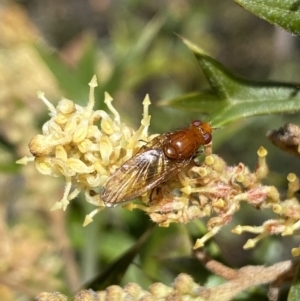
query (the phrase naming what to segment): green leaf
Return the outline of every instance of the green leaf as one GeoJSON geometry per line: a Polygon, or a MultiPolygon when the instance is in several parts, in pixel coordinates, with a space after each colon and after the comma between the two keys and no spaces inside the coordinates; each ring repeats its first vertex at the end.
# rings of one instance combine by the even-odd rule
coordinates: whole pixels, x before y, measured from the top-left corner
{"type": "Polygon", "coordinates": [[[214,127],[219,127],[239,119],[252,116],[277,113],[290,113],[300,110],[300,90],[297,84],[276,82],[259,82],[243,78],[235,74],[207,54],[201,49],[187,40],[183,39],[184,43],[192,50],[198,61],[212,89],[186,95],[177,98],[161,102],[160,104],[173,106],[181,109],[209,114],[211,122],[214,127]]]}
{"type": "Polygon", "coordinates": [[[202,90],[204,91],[192,93],[177,97],[171,100],[161,101],[158,105],[166,106],[171,105],[176,108],[180,109],[184,108],[185,110],[194,112],[196,111],[200,113],[207,114],[212,114],[223,106],[224,108],[226,105],[226,101],[220,100],[219,96],[211,90],[202,90]]]}
{"type": "Polygon", "coordinates": [[[292,33],[299,36],[300,34],[300,5],[299,1],[293,0],[233,0],[237,3],[252,13],[265,20],[272,24],[275,24],[292,33]]]}

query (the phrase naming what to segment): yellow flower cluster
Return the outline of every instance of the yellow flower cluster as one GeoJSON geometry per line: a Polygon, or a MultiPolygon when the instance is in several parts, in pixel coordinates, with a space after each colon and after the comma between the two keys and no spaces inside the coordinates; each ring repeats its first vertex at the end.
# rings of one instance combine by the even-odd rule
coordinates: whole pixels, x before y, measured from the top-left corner
{"type": "Polygon", "coordinates": [[[131,128],[121,123],[119,114],[112,105],[112,99],[106,92],[104,101],[114,118],[102,110],[94,110],[94,90],[97,84],[95,75],[90,83],[90,93],[87,107],[82,107],[67,99],[62,99],[55,108],[45,97],[43,93],[38,93],[38,97],[45,103],[50,112],[51,119],[43,125],[42,134],[34,137],[28,145],[33,157],[25,157],[17,162],[23,164],[34,161],[38,170],[41,174],[55,177],[64,176],[66,183],[63,198],[53,206],[52,210],[61,209],[65,210],[70,202],[83,190],[87,201],[100,207],[86,217],[85,225],[91,222],[94,215],[105,207],[96,190],[103,185],[111,174],[134,154],[145,142],[153,139],[147,135],[151,116],[147,113],[150,102],[148,95],[143,102],[144,110],[140,128],[136,132],[131,128]]]}

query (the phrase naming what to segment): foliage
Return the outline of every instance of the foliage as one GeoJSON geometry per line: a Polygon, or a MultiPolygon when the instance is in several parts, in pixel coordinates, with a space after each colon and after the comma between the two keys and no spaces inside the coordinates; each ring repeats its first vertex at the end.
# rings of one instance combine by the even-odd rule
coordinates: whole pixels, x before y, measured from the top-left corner
{"type": "MultiPolygon", "coordinates": [[[[39,4],[21,7],[11,3],[0,7],[1,22],[0,76],[2,110],[0,117],[1,182],[3,189],[0,211],[3,248],[0,248],[2,285],[0,289],[3,301],[30,300],[43,291],[62,291],[51,295],[54,300],[62,300],[80,287],[102,289],[111,284],[119,284],[125,288],[114,286],[99,295],[118,293],[120,297],[136,293],[158,299],[183,296],[192,299],[201,296],[206,300],[220,300],[220,294],[231,291],[221,300],[267,300],[267,290],[258,284],[272,284],[269,289],[268,300],[287,300],[284,292],[279,296],[281,284],[295,276],[289,290],[288,300],[297,300],[299,294],[298,279],[298,259],[286,260],[296,242],[280,235],[276,238],[262,231],[275,229],[263,222],[275,219],[279,214],[290,226],[298,223],[296,219],[285,219],[297,206],[299,159],[277,150],[267,141],[265,134],[269,129],[281,127],[285,123],[297,123],[299,119],[299,85],[294,83],[299,73],[297,61],[296,43],[292,46],[286,42],[285,52],[274,42],[279,31],[258,18],[265,20],[299,36],[299,1],[292,0],[210,1],[206,3],[174,1],[162,3],[133,1],[90,3],[83,8],[75,5],[71,8],[62,0],[58,15],[55,2],[42,8],[39,4]],[[83,107],[87,104],[88,82],[95,73],[100,86],[95,89],[95,108],[103,110],[105,90],[115,98],[114,104],[125,123],[136,129],[141,118],[141,102],[147,92],[152,100],[150,132],[161,133],[184,126],[194,119],[208,120],[215,129],[213,137],[213,151],[226,162],[226,167],[253,165],[256,159],[255,152],[263,144],[268,150],[267,162],[271,171],[266,179],[262,177],[253,185],[275,186],[283,198],[295,197],[292,202],[284,204],[276,213],[240,203],[229,229],[235,228],[235,233],[250,230],[236,225],[246,225],[259,234],[247,242],[260,241],[253,253],[242,249],[248,238],[228,233],[228,225],[205,245],[205,251],[191,251],[196,239],[207,234],[206,223],[200,218],[185,224],[172,224],[167,228],[148,229],[152,224],[147,213],[116,208],[99,212],[91,224],[83,228],[83,217],[95,208],[81,196],[74,200],[66,212],[48,210],[62,197],[62,183],[57,179],[40,175],[31,165],[16,169],[15,160],[28,154],[28,143],[41,129],[41,125],[49,119],[41,102],[37,100],[36,90],[42,90],[52,102],[62,95],[83,107]],[[46,31],[47,42],[43,43],[27,13],[46,31]],[[13,282],[18,274],[18,283],[13,282]],[[137,284],[129,287],[128,282],[137,284]]],[[[274,144],[297,155],[299,137],[288,131],[295,126],[285,126],[271,133],[274,144]]],[[[83,291],[82,297],[96,298],[90,291],[83,291]]],[[[49,298],[49,294],[39,294],[38,300],[49,298]]],[[[258,176],[255,169],[249,176],[258,176]]]]}

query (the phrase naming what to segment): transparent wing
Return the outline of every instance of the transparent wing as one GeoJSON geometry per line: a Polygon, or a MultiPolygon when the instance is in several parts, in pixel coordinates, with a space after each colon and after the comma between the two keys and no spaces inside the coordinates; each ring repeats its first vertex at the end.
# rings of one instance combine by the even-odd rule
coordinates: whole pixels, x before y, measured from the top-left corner
{"type": "Polygon", "coordinates": [[[160,142],[162,137],[158,136],[151,141],[139,150],[137,154],[125,163],[113,174],[111,176],[106,183],[103,190],[100,194],[100,196],[107,206],[115,206],[121,203],[126,202],[139,196],[150,190],[161,183],[166,181],[180,172],[191,160],[191,158],[180,161],[170,160],[165,156],[160,142]]]}

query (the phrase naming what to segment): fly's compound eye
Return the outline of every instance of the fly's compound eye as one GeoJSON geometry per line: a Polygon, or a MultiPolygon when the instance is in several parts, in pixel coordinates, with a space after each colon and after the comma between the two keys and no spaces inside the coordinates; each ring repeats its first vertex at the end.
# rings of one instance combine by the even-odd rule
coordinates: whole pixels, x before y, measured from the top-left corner
{"type": "Polygon", "coordinates": [[[191,123],[195,126],[198,127],[200,127],[201,124],[203,124],[203,122],[199,120],[195,120],[191,123]]]}
{"type": "Polygon", "coordinates": [[[204,136],[205,144],[206,144],[210,143],[212,139],[212,135],[210,133],[206,133],[202,136],[204,136]]]}

